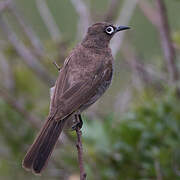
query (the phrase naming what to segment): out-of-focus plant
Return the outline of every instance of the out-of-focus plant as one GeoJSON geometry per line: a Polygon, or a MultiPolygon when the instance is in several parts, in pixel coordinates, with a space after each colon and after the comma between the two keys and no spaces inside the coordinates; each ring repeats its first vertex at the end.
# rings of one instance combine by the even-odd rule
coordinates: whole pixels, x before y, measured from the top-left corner
{"type": "Polygon", "coordinates": [[[180,158],[179,154],[180,150],[180,136],[179,132],[180,126],[180,113],[179,109],[180,103],[175,94],[171,92],[167,92],[162,96],[153,98],[145,93],[144,98],[144,102],[138,105],[135,102],[132,109],[117,120],[113,115],[110,115],[101,121],[87,121],[84,130],[85,155],[88,172],[88,178],[93,179],[158,179],[159,176],[163,179],[179,179],[180,158]]]}

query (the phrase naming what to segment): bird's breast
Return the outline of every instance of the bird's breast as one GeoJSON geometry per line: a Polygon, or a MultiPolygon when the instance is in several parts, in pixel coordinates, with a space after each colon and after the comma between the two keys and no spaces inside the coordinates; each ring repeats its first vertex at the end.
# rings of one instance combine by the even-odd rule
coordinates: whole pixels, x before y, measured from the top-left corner
{"type": "Polygon", "coordinates": [[[109,87],[111,83],[113,74],[113,67],[111,68],[109,68],[107,73],[104,79],[100,82],[98,88],[97,86],[96,95],[92,97],[89,101],[82,106],[81,105],[80,112],[81,112],[85,110],[90,106],[96,102],[105,92],[109,87]]]}

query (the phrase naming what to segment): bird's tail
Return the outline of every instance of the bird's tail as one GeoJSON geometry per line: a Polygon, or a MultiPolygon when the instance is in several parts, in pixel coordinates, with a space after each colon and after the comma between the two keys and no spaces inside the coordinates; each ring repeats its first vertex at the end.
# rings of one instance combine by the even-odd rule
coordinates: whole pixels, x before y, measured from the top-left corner
{"type": "Polygon", "coordinates": [[[51,118],[48,118],[34,141],[34,142],[30,148],[29,149],[22,163],[22,166],[27,170],[31,170],[36,174],[40,174],[43,169],[47,163],[48,160],[51,154],[59,137],[66,122],[67,118],[64,119],[59,121],[56,121],[51,118]]]}

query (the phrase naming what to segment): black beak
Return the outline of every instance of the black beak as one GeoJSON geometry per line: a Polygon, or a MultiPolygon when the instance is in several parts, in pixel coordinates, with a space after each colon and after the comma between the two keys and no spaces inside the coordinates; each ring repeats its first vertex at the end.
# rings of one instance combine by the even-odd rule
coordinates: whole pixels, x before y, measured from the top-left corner
{"type": "Polygon", "coordinates": [[[127,26],[119,26],[116,28],[116,32],[117,32],[121,31],[126,30],[131,28],[127,26]]]}

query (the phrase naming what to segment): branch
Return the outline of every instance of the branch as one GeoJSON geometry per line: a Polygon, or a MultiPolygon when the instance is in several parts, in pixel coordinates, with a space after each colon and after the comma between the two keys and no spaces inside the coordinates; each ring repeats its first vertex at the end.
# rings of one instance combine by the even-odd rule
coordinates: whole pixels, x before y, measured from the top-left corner
{"type": "Polygon", "coordinates": [[[71,0],[72,3],[76,11],[79,16],[78,29],[78,36],[77,34],[78,39],[81,39],[82,37],[85,33],[91,22],[91,19],[90,12],[87,6],[83,0],[71,0]]]}
{"type": "Polygon", "coordinates": [[[175,56],[176,58],[175,50],[173,46],[173,44],[170,33],[170,27],[168,23],[167,11],[163,0],[156,0],[157,13],[158,12],[159,12],[160,22],[159,26],[159,30],[161,41],[161,45],[163,49],[164,56],[166,61],[167,67],[169,74],[170,78],[169,78],[171,82],[175,83],[179,78],[178,71],[177,67],[175,63],[175,56]]]}
{"type": "MultiPolygon", "coordinates": [[[[126,25],[129,23],[129,22],[132,16],[138,2],[138,0],[128,0],[124,1],[124,6],[123,4],[122,10],[119,15],[117,19],[116,24],[121,25],[119,24],[126,25]]],[[[124,37],[124,31],[123,33],[122,31],[120,36],[116,36],[116,38],[112,39],[112,45],[111,43],[112,51],[113,55],[115,56],[121,47],[124,37]]]]}
{"type": "Polygon", "coordinates": [[[61,38],[61,32],[60,32],[58,27],[48,7],[46,2],[44,1],[46,0],[36,0],[36,4],[39,11],[40,15],[44,22],[44,23],[46,26],[50,35],[54,42],[58,42],[61,38]]]}
{"type": "Polygon", "coordinates": [[[60,70],[61,69],[59,65],[54,61],[53,63],[57,69],[59,72],[60,70]]]}
{"type": "MultiPolygon", "coordinates": [[[[81,140],[82,133],[80,129],[80,127],[76,126],[77,141],[76,148],[77,146],[78,155],[78,159],[80,171],[80,180],[85,180],[86,178],[86,174],[84,169],[83,158],[83,153],[82,138],[81,140]]],[[[76,121],[76,123],[78,123],[82,122],[81,115],[75,115],[76,121]]]]}
{"type": "Polygon", "coordinates": [[[53,79],[49,74],[45,68],[40,64],[38,60],[30,51],[17,37],[15,33],[11,29],[11,28],[8,24],[8,23],[4,21],[2,17],[0,17],[0,26],[3,33],[7,35],[8,40],[10,41],[14,48],[17,52],[22,58],[27,65],[37,74],[39,78],[45,82],[45,83],[49,85],[49,84],[53,84],[54,80],[53,79]]]}

